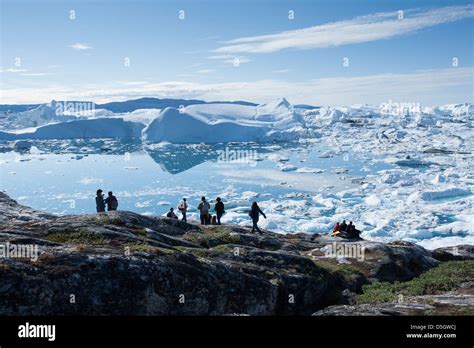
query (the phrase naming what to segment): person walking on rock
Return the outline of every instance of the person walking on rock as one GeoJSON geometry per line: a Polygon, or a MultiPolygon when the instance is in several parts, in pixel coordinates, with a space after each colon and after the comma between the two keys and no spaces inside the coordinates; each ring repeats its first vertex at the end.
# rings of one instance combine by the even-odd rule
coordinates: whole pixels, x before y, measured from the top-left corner
{"type": "Polygon", "coordinates": [[[183,199],[180,203],[178,207],[178,209],[182,214],[182,221],[187,222],[187,210],[188,206],[186,200],[186,198],[183,198],[183,199]]]}
{"type": "Polygon", "coordinates": [[[221,225],[221,221],[220,220],[223,215],[225,212],[225,207],[220,197],[217,197],[216,201],[218,202],[215,205],[214,210],[216,211],[217,219],[217,225],[221,225]]]}
{"type": "Polygon", "coordinates": [[[198,204],[198,209],[200,212],[200,220],[202,225],[208,225],[209,223],[209,215],[210,205],[206,200],[204,196],[203,196],[199,205],[198,204]]]}
{"type": "Polygon", "coordinates": [[[253,224],[252,229],[252,233],[256,230],[260,233],[262,233],[257,224],[258,224],[260,213],[266,220],[266,216],[263,212],[259,207],[257,203],[258,202],[253,202],[251,208],[249,215],[252,219],[253,224]]]}

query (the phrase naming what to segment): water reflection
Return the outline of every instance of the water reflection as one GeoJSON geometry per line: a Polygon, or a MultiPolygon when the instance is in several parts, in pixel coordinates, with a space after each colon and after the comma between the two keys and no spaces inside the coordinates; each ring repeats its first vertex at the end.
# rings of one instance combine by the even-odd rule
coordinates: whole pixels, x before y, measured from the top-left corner
{"type": "Polygon", "coordinates": [[[124,156],[126,160],[131,154],[144,151],[158,164],[163,171],[172,174],[179,174],[205,162],[238,163],[252,165],[262,160],[269,154],[281,154],[281,160],[285,161],[285,153],[302,149],[302,145],[298,142],[265,144],[251,143],[203,144],[142,143],[140,139],[129,139],[125,140],[111,139],[73,139],[69,140],[27,140],[20,149],[14,142],[0,142],[0,153],[15,152],[19,154],[73,154],[75,159],[79,160],[88,155],[115,155],[124,156]]]}

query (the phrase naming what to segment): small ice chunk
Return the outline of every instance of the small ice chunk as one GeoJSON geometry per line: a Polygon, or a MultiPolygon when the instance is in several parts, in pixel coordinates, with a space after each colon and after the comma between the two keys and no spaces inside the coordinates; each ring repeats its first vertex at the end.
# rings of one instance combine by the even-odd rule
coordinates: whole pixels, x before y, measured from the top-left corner
{"type": "Polygon", "coordinates": [[[381,201],[377,196],[378,195],[373,194],[365,198],[365,203],[368,205],[372,206],[376,206],[380,205],[381,201]]]}
{"type": "Polygon", "coordinates": [[[324,171],[323,169],[307,167],[300,167],[302,168],[298,168],[296,171],[300,173],[323,173],[324,171]]]}

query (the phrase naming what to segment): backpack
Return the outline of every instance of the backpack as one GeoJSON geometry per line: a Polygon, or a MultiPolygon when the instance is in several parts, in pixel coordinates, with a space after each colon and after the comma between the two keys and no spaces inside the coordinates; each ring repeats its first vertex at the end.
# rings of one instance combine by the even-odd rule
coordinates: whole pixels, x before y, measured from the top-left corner
{"type": "Polygon", "coordinates": [[[180,211],[184,211],[185,210],[185,206],[183,202],[181,202],[178,207],[179,212],[180,211]]]}
{"type": "Polygon", "coordinates": [[[206,201],[201,203],[201,214],[207,214],[209,212],[210,206],[208,202],[206,201]]]}

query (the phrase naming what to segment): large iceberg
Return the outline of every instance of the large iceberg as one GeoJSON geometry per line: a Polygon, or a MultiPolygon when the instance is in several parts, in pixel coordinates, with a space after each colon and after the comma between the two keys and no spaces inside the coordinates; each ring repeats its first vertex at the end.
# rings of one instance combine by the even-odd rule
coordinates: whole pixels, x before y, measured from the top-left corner
{"type": "Polygon", "coordinates": [[[167,141],[177,143],[208,143],[231,142],[235,141],[242,142],[256,141],[258,142],[281,141],[297,139],[305,133],[303,121],[300,114],[294,111],[286,99],[282,98],[274,102],[257,106],[226,104],[214,104],[194,105],[183,108],[166,108],[144,129],[143,136],[145,140],[154,142],[167,141]]]}
{"type": "Polygon", "coordinates": [[[221,121],[207,122],[206,120],[200,119],[174,108],[166,108],[143,130],[143,139],[156,142],[167,141],[177,143],[212,143],[238,141],[248,142],[249,141],[260,141],[264,140],[266,132],[270,130],[269,128],[254,125],[240,124],[236,122],[226,121],[221,121]]]}

